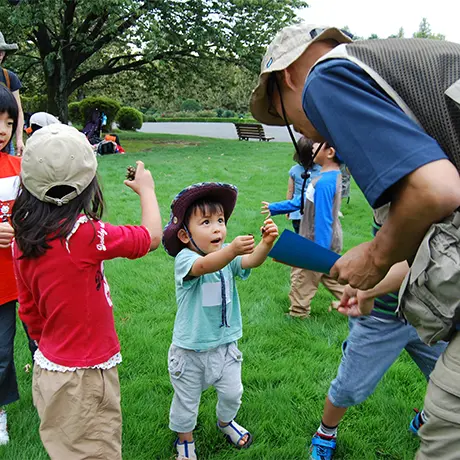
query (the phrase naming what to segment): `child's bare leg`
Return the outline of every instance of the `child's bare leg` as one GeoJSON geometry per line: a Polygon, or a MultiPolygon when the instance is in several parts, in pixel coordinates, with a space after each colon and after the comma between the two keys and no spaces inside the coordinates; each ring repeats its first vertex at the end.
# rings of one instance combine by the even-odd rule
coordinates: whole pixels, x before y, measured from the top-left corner
{"type": "Polygon", "coordinates": [[[193,442],[193,431],[185,433],[177,433],[178,437],[180,443],[184,443],[184,441],[191,442],[193,442]]]}
{"type": "Polygon", "coordinates": [[[338,426],[341,420],[346,412],[348,408],[334,406],[327,396],[326,399],[323,413],[322,422],[326,425],[330,427],[334,427],[338,426]]]}

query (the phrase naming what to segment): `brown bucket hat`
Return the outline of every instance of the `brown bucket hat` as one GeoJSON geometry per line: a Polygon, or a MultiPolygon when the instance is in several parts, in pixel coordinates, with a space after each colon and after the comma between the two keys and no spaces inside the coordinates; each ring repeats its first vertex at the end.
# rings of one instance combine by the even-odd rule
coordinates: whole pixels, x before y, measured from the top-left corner
{"type": "Polygon", "coordinates": [[[267,125],[276,125],[285,126],[286,123],[281,116],[276,116],[269,113],[270,103],[267,91],[268,81],[271,73],[285,69],[300,57],[312,43],[322,40],[332,39],[340,43],[347,43],[352,42],[351,36],[346,31],[333,27],[300,23],[282,29],[275,37],[268,47],[261,64],[261,71],[259,77],[259,81],[251,96],[250,103],[250,110],[255,119],[267,125]]]}
{"type": "Polygon", "coordinates": [[[206,197],[223,205],[225,219],[227,222],[232,213],[236,203],[238,190],[234,185],[224,183],[212,182],[205,182],[191,185],[177,194],[171,205],[171,211],[170,220],[163,230],[163,245],[167,253],[174,258],[185,246],[180,240],[177,235],[178,231],[183,227],[185,215],[188,208],[195,202],[206,197]]]}

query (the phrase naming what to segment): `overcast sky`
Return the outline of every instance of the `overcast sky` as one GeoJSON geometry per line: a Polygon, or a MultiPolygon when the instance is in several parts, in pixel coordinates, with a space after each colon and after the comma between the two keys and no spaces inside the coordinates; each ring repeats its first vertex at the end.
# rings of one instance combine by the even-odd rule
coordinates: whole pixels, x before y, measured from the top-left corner
{"type": "Polygon", "coordinates": [[[460,0],[382,0],[378,1],[372,0],[307,0],[310,7],[301,11],[299,15],[307,22],[341,27],[348,26],[353,34],[366,38],[374,33],[383,38],[397,33],[400,27],[404,27],[405,37],[410,37],[416,31],[423,17],[427,18],[433,33],[440,33],[446,36],[446,40],[460,43],[460,0]]]}

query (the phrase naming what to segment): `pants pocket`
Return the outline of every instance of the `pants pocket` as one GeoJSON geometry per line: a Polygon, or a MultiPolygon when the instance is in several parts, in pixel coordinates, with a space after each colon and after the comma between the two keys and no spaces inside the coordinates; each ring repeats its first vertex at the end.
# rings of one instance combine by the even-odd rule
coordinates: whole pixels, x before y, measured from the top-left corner
{"type": "Polygon", "coordinates": [[[174,354],[170,353],[170,355],[168,359],[168,371],[172,379],[180,379],[184,372],[185,368],[185,360],[183,356],[182,355],[174,354]]]}
{"type": "Polygon", "coordinates": [[[228,348],[228,352],[231,357],[237,362],[241,362],[243,361],[243,357],[242,353],[238,348],[236,344],[237,343],[231,343],[228,348]]]}

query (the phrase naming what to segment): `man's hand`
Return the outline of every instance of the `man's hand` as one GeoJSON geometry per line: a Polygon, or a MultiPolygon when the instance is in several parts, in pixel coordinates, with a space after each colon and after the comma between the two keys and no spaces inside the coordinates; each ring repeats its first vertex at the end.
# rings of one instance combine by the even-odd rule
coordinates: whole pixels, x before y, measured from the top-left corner
{"type": "Polygon", "coordinates": [[[330,272],[330,276],[341,284],[348,284],[352,287],[364,290],[371,289],[384,278],[390,267],[380,267],[376,265],[373,254],[373,246],[372,241],[358,245],[350,250],[337,260],[330,272]]]}
{"type": "Polygon", "coordinates": [[[271,203],[264,201],[262,201],[262,204],[261,209],[262,209],[261,213],[263,214],[267,214],[267,217],[270,217],[271,213],[270,215],[269,204],[271,203]]]}
{"type": "Polygon", "coordinates": [[[362,316],[366,316],[370,314],[374,306],[374,298],[367,295],[365,291],[361,291],[353,288],[349,285],[345,287],[344,293],[337,307],[337,311],[346,316],[357,317],[362,316]]]}
{"type": "Polygon", "coordinates": [[[24,147],[24,143],[22,139],[18,139],[17,137],[16,142],[16,156],[22,157],[23,155],[24,147]]]}
{"type": "Polygon", "coordinates": [[[6,222],[4,223],[0,223],[0,248],[9,248],[11,245],[12,240],[14,236],[14,231],[10,224],[6,222]]]}
{"type": "Polygon", "coordinates": [[[278,227],[277,226],[272,219],[267,219],[264,221],[264,225],[265,226],[261,227],[262,234],[262,238],[265,243],[269,245],[273,245],[274,242],[279,235],[278,227]]]}
{"type": "Polygon", "coordinates": [[[239,236],[234,239],[230,245],[236,257],[236,256],[250,254],[254,252],[254,237],[251,235],[246,235],[242,236],[239,236]]]}

